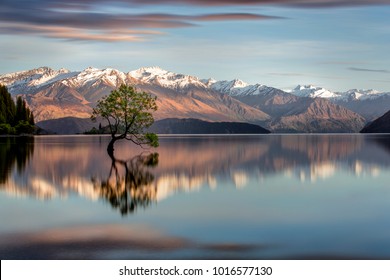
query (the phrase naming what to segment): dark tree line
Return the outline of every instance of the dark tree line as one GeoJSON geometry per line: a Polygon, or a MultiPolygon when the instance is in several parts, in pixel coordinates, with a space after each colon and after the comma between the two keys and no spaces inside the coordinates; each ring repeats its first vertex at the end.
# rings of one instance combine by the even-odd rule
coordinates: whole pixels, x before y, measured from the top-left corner
{"type": "Polygon", "coordinates": [[[34,118],[33,114],[27,106],[26,102],[20,96],[16,98],[16,103],[12,98],[6,86],[0,85],[0,134],[14,134],[29,133],[33,133],[35,129],[35,125],[34,118]]]}

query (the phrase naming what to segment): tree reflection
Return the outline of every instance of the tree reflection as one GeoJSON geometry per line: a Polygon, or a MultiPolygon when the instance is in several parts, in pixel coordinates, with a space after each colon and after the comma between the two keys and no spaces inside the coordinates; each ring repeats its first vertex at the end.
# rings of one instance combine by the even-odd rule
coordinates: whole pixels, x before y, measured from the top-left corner
{"type": "Polygon", "coordinates": [[[27,163],[32,156],[34,152],[34,137],[0,137],[0,184],[2,185],[6,183],[11,172],[16,164],[16,170],[20,175],[24,170],[27,163]]]}
{"type": "Polygon", "coordinates": [[[150,172],[149,168],[156,167],[158,164],[159,153],[151,153],[146,155],[142,154],[136,156],[128,160],[121,160],[117,159],[112,155],[110,155],[111,161],[111,166],[109,174],[106,179],[99,180],[96,178],[91,178],[95,189],[99,192],[100,196],[108,201],[112,207],[119,210],[123,216],[133,212],[139,207],[147,208],[146,207],[156,200],[156,187],[151,184],[154,180],[154,175],[150,172]]]}

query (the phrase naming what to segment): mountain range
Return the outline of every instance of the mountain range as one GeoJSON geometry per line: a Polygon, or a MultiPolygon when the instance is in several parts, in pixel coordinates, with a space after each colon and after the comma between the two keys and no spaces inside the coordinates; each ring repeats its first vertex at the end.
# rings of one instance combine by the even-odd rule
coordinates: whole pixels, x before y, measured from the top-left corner
{"type": "Polygon", "coordinates": [[[89,118],[92,110],[98,100],[123,83],[132,84],[139,90],[147,91],[157,96],[158,109],[154,116],[157,121],[170,118],[183,119],[195,119],[212,122],[243,122],[260,125],[274,132],[308,132],[312,133],[323,132],[358,132],[369,122],[382,115],[390,109],[390,93],[384,93],[372,90],[351,90],[343,93],[330,91],[323,88],[312,86],[298,86],[290,92],[260,84],[250,85],[240,80],[224,81],[217,81],[213,79],[203,79],[193,76],[175,73],[156,67],[143,68],[125,73],[112,68],[100,69],[90,67],[82,71],[73,72],[65,69],[54,70],[46,66],[36,69],[0,75],[0,83],[6,85],[13,96],[21,96],[25,98],[34,115],[37,122],[47,121],[64,118],[89,118]]]}

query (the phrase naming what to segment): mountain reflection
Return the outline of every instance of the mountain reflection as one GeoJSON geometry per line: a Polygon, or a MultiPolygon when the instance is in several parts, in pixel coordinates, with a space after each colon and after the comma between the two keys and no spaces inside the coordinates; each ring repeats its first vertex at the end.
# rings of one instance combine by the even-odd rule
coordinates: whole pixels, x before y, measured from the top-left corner
{"type": "Polygon", "coordinates": [[[203,188],[220,188],[235,187],[239,189],[273,176],[285,176],[293,178],[298,182],[325,180],[343,173],[347,176],[377,176],[383,172],[389,172],[390,163],[389,136],[359,135],[263,135],[261,136],[229,136],[161,137],[160,146],[155,153],[139,155],[141,150],[126,142],[119,144],[116,148],[116,155],[128,155],[131,159],[126,161],[108,157],[105,148],[110,138],[91,136],[59,137],[36,137],[35,142],[30,140],[23,144],[12,138],[1,138],[1,169],[0,186],[3,191],[16,195],[28,195],[42,199],[61,198],[75,194],[94,200],[103,198],[123,214],[131,213],[139,207],[147,207],[150,203],[161,200],[180,192],[189,192],[203,188]]]}
{"type": "Polygon", "coordinates": [[[101,179],[94,177],[92,179],[93,186],[99,194],[99,196],[105,199],[115,208],[119,209],[122,215],[134,212],[139,207],[147,207],[151,202],[156,200],[156,188],[152,184],[155,176],[147,169],[150,167],[156,167],[158,164],[158,153],[151,153],[153,154],[143,155],[141,154],[134,157],[129,160],[119,160],[112,156],[111,157],[111,167],[108,175],[105,179],[101,179]]]}

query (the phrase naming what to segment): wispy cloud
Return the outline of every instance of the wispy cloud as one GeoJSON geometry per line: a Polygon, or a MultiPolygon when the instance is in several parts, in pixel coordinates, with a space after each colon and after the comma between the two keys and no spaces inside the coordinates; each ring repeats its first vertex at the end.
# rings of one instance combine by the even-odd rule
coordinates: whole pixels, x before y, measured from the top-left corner
{"type": "MultiPolygon", "coordinates": [[[[163,29],[192,27],[197,26],[200,22],[215,21],[240,21],[247,20],[254,21],[272,19],[276,19],[277,17],[251,13],[219,13],[186,15],[162,13],[151,14],[147,13],[136,14],[132,13],[118,13],[111,10],[103,12],[98,9],[94,6],[97,2],[103,5],[117,5],[118,2],[113,3],[105,0],[89,1],[85,1],[81,4],[74,1],[75,0],[65,1],[32,0],[21,5],[13,1],[6,0],[0,3],[0,34],[31,34],[45,37],[72,40],[97,41],[113,42],[118,41],[143,41],[153,36],[165,34],[159,30],[163,29]]],[[[124,4],[134,4],[138,1],[118,1],[124,4]]]]}
{"type": "Polygon", "coordinates": [[[88,30],[76,28],[67,27],[47,26],[38,25],[18,24],[10,24],[8,25],[0,25],[0,33],[7,34],[20,34],[29,35],[34,34],[49,38],[53,38],[73,40],[90,41],[102,41],[106,42],[129,41],[135,42],[138,41],[145,41],[145,36],[152,35],[161,35],[165,33],[157,31],[149,30],[119,30],[108,32],[109,31],[104,31],[92,33],[89,33],[88,30]]]}
{"type": "Polygon", "coordinates": [[[0,5],[0,34],[30,34],[44,37],[71,40],[102,41],[110,42],[123,41],[144,41],[154,36],[163,34],[160,29],[182,28],[198,26],[201,22],[214,21],[241,21],[246,20],[255,21],[273,19],[280,19],[280,17],[251,13],[232,13],[216,12],[209,14],[194,14],[190,15],[170,14],[150,14],[118,13],[111,9],[105,10],[104,7],[116,7],[116,11],[134,10],[134,7],[155,5],[162,6],[167,5],[194,6],[207,7],[212,6],[221,9],[225,6],[254,6],[265,5],[312,8],[345,6],[364,5],[390,4],[390,0],[303,0],[244,0],[240,1],[234,0],[118,0],[114,2],[107,0],[87,0],[83,1],[69,0],[35,0],[25,1],[1,0],[0,5]]]}
{"type": "MultiPolygon", "coordinates": [[[[390,0],[118,0],[117,2],[127,3],[128,4],[149,5],[153,4],[154,5],[175,4],[186,5],[213,6],[218,6],[235,5],[239,6],[246,5],[282,5],[287,6],[310,7],[329,7],[348,6],[367,5],[390,4],[390,0]]],[[[79,1],[73,0],[68,1],[64,1],[64,4],[69,5],[80,5],[79,1]]],[[[85,3],[97,2],[101,3],[108,3],[108,0],[87,0],[82,2],[85,3]]],[[[46,0],[37,0],[40,1],[48,1],[46,0]]],[[[56,1],[60,3],[63,1],[56,1]]]]}
{"type": "Polygon", "coordinates": [[[390,73],[390,71],[389,70],[381,69],[373,69],[361,68],[353,67],[349,67],[348,70],[362,72],[367,72],[384,73],[390,73]]]}
{"type": "Polygon", "coordinates": [[[256,14],[244,13],[234,13],[224,14],[220,13],[222,14],[210,14],[188,17],[188,19],[192,19],[196,21],[226,21],[239,20],[237,21],[244,20],[256,20],[277,19],[282,19],[282,17],[269,16],[256,14]]]}
{"type": "Polygon", "coordinates": [[[203,22],[214,21],[256,21],[274,19],[281,19],[281,17],[251,13],[226,13],[222,11],[222,6],[254,6],[265,5],[314,8],[359,5],[390,4],[390,0],[355,0],[349,1],[341,0],[245,0],[241,1],[227,0],[118,0],[114,2],[107,0],[87,0],[83,1],[69,0],[33,0],[25,1],[1,0],[0,5],[0,34],[30,34],[44,37],[71,40],[100,41],[110,42],[123,41],[142,41],[147,40],[154,36],[164,34],[159,29],[194,27],[203,22]],[[212,6],[217,8],[216,12],[209,14],[188,14],[184,15],[165,13],[150,14],[144,13],[127,13],[135,7],[152,5],[163,6],[168,5],[188,5],[204,7],[212,6]],[[105,10],[104,7],[118,8],[105,10]]]}

